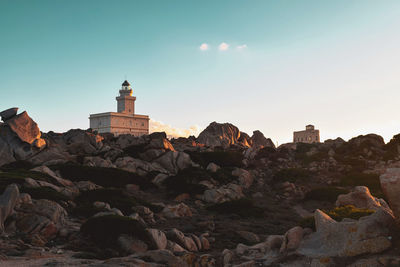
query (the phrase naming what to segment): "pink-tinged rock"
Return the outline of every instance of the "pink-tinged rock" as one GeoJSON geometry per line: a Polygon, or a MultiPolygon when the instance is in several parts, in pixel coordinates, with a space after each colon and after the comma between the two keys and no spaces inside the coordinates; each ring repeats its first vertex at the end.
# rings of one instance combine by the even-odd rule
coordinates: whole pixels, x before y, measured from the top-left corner
{"type": "Polygon", "coordinates": [[[280,250],[281,252],[294,250],[298,248],[303,237],[303,228],[299,226],[297,226],[290,229],[285,233],[283,242],[282,243],[280,250]]]}
{"type": "Polygon", "coordinates": [[[387,198],[390,206],[395,216],[397,221],[399,221],[400,217],[400,193],[399,195],[400,189],[400,168],[388,168],[385,173],[380,176],[380,180],[381,186],[383,192],[387,198]]]}
{"type": "Polygon", "coordinates": [[[337,222],[321,211],[317,209],[314,215],[316,231],[303,239],[297,251],[298,254],[313,258],[320,257],[351,257],[363,254],[374,253],[379,253],[387,249],[391,246],[390,235],[390,230],[394,224],[394,219],[392,213],[385,209],[380,209],[371,215],[360,218],[358,221],[347,221],[337,222]]]}
{"type": "Polygon", "coordinates": [[[1,234],[4,230],[4,223],[8,216],[12,213],[15,206],[18,203],[19,199],[19,190],[16,184],[12,184],[8,186],[7,187],[4,192],[0,197],[0,232],[1,234]]]}
{"type": "Polygon", "coordinates": [[[357,208],[377,210],[382,208],[389,209],[389,207],[383,199],[379,199],[371,195],[370,191],[369,191],[368,187],[362,186],[356,186],[353,191],[347,194],[342,194],[338,196],[336,203],[337,207],[348,205],[352,205],[357,208]]]}
{"type": "Polygon", "coordinates": [[[22,113],[13,117],[6,122],[6,123],[11,129],[20,139],[21,140],[27,143],[32,144],[35,140],[40,138],[41,134],[37,124],[29,117],[26,111],[22,113]]]}

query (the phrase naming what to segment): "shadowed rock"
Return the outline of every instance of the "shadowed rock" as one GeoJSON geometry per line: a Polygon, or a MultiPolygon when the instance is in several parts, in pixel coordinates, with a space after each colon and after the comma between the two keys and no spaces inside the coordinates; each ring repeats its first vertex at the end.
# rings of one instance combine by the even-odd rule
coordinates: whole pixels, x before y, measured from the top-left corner
{"type": "Polygon", "coordinates": [[[19,199],[19,190],[17,186],[18,185],[12,184],[8,186],[7,187],[4,192],[0,197],[0,232],[2,233],[4,230],[4,222],[13,211],[18,199],[19,199]]]}
{"type": "Polygon", "coordinates": [[[1,112],[0,111],[0,116],[4,122],[10,119],[16,115],[18,110],[18,109],[19,108],[16,107],[12,108],[5,110],[1,112]]]}

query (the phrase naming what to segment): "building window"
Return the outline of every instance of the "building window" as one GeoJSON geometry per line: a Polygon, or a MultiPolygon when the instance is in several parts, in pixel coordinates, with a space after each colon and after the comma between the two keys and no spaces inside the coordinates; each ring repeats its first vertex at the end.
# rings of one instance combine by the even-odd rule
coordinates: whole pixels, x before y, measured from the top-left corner
{"type": "Polygon", "coordinates": [[[144,126],[144,123],[142,123],[142,126],[144,126]]]}

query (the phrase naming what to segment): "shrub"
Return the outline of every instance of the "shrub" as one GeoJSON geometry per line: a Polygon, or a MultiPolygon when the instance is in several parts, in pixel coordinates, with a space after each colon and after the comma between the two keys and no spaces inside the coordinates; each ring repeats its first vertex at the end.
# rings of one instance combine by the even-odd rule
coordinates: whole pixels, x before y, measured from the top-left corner
{"type": "Polygon", "coordinates": [[[383,195],[380,184],[379,175],[374,173],[368,173],[352,172],[345,175],[340,179],[340,184],[344,186],[367,186],[374,195],[379,197],[383,196],[383,195]]]}
{"type": "Polygon", "coordinates": [[[146,144],[142,144],[140,145],[135,145],[129,146],[123,149],[124,153],[129,156],[135,158],[139,158],[141,153],[142,153],[146,150],[145,149],[146,144]]]}
{"type": "Polygon", "coordinates": [[[275,173],[273,180],[276,182],[286,182],[284,181],[294,182],[299,181],[304,182],[310,179],[311,173],[307,170],[299,168],[288,168],[286,169],[282,169],[275,173]]]}
{"type": "Polygon", "coordinates": [[[126,234],[131,235],[139,239],[144,241],[148,241],[145,229],[137,220],[127,217],[115,215],[106,215],[108,216],[103,216],[92,218],[88,220],[82,225],[80,230],[83,235],[87,236],[97,243],[101,247],[111,247],[115,246],[118,238],[121,234],[126,234]]]}
{"type": "Polygon", "coordinates": [[[243,165],[242,160],[243,162],[244,157],[242,153],[238,151],[224,151],[220,150],[222,151],[202,152],[187,152],[190,156],[193,161],[199,164],[205,168],[208,164],[212,162],[222,167],[242,167],[243,165]]]}
{"type": "Polygon", "coordinates": [[[98,190],[93,190],[82,192],[75,200],[80,206],[85,205],[92,205],[96,201],[100,201],[108,203],[113,208],[117,208],[121,210],[124,214],[128,214],[132,212],[132,207],[135,206],[140,205],[136,198],[125,195],[121,189],[96,189],[98,190]]]}
{"type": "Polygon", "coordinates": [[[322,201],[335,202],[337,199],[338,195],[343,194],[345,194],[349,193],[349,190],[341,188],[333,187],[320,187],[313,189],[306,194],[305,196],[305,200],[315,200],[322,201]]]}
{"type": "Polygon", "coordinates": [[[178,195],[183,193],[196,194],[201,194],[208,188],[203,185],[197,184],[202,180],[210,180],[211,176],[208,172],[201,168],[191,167],[192,168],[187,168],[183,170],[179,171],[177,175],[170,177],[165,180],[163,184],[167,187],[168,192],[178,195]]]}
{"type": "Polygon", "coordinates": [[[87,180],[91,181],[96,184],[106,187],[123,187],[127,184],[134,184],[138,185],[142,188],[145,189],[153,187],[153,184],[146,177],[142,177],[134,173],[129,172],[121,169],[113,168],[93,167],[68,164],[58,165],[50,167],[53,169],[59,170],[63,178],[68,179],[72,181],[78,181],[87,180]]]}
{"type": "Polygon", "coordinates": [[[0,172],[0,191],[4,191],[6,187],[10,184],[15,183],[21,185],[25,182],[24,178],[31,178],[36,180],[40,180],[50,182],[51,178],[46,174],[40,172],[30,171],[22,169],[17,169],[19,170],[10,170],[6,172],[0,172]]]}
{"type": "MultiPolygon", "coordinates": [[[[368,209],[363,209],[355,208],[355,207],[351,205],[341,207],[337,207],[333,209],[328,211],[323,211],[333,219],[339,222],[343,220],[344,218],[348,218],[356,220],[360,219],[362,217],[370,215],[376,211],[368,209]]],[[[309,217],[307,217],[302,219],[298,224],[304,228],[308,227],[315,230],[315,221],[313,216],[309,217]]]]}
{"type": "Polygon", "coordinates": [[[347,205],[342,207],[337,207],[333,209],[326,213],[330,216],[330,217],[337,221],[341,221],[345,218],[348,218],[357,220],[362,217],[370,215],[375,212],[374,210],[366,209],[360,209],[355,207],[351,205],[347,205]]]}
{"type": "Polygon", "coordinates": [[[146,206],[154,212],[160,212],[161,207],[152,204],[140,199],[134,197],[127,194],[121,189],[110,188],[108,189],[101,189],[86,191],[81,193],[75,200],[78,204],[78,213],[80,209],[80,211],[85,212],[85,210],[91,214],[89,207],[84,205],[92,205],[96,201],[106,202],[106,203],[110,204],[111,208],[117,208],[121,210],[125,214],[130,214],[132,211],[132,207],[140,205],[146,206]]]}
{"type": "Polygon", "coordinates": [[[256,153],[255,159],[268,158],[274,157],[272,156],[277,153],[277,150],[271,147],[265,147],[261,149],[256,153]]]}
{"type": "Polygon", "coordinates": [[[32,163],[31,163],[27,161],[21,160],[17,161],[16,161],[3,165],[2,165],[0,169],[4,171],[19,170],[29,170],[35,167],[34,166],[32,163]]]}
{"type": "Polygon", "coordinates": [[[71,214],[78,217],[88,218],[100,212],[106,211],[106,209],[94,207],[93,203],[79,203],[78,206],[77,206],[71,210],[71,214]]]}
{"type": "Polygon", "coordinates": [[[23,187],[20,192],[27,193],[34,199],[45,199],[55,201],[55,202],[68,201],[69,199],[68,197],[62,194],[51,188],[47,187],[31,188],[23,187]]]}
{"type": "Polygon", "coordinates": [[[223,184],[227,184],[227,183],[231,182],[237,178],[231,174],[234,168],[229,168],[229,167],[227,168],[221,168],[216,171],[218,172],[212,173],[210,171],[210,176],[211,174],[212,178],[219,182],[223,184]]]}
{"type": "Polygon", "coordinates": [[[220,213],[227,214],[236,214],[242,217],[264,217],[264,211],[262,208],[254,206],[253,201],[249,199],[245,198],[241,198],[243,199],[234,200],[216,204],[207,207],[208,210],[220,213]]]}

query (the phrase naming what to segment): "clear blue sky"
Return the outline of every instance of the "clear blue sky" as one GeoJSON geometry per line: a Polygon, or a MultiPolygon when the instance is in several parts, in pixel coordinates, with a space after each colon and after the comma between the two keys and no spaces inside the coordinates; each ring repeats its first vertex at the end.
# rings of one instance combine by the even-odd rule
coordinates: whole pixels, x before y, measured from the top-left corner
{"type": "Polygon", "coordinates": [[[259,129],[267,136],[280,143],[291,141],[293,130],[302,130],[306,124],[312,123],[321,130],[321,139],[340,137],[347,138],[372,132],[385,136],[386,142],[395,134],[400,133],[400,1],[350,0],[335,1],[321,0],[242,1],[235,0],[183,1],[153,0],[131,1],[72,0],[30,1],[0,0],[0,110],[15,106],[27,111],[36,120],[43,131],[63,131],[73,128],[88,128],[88,114],[116,110],[115,98],[125,75],[132,83],[136,97],[137,114],[149,114],[152,119],[180,128],[188,128],[194,124],[204,129],[211,121],[230,122],[251,135],[253,130],[259,129]],[[221,42],[229,45],[227,50],[218,49],[221,42]]]}

